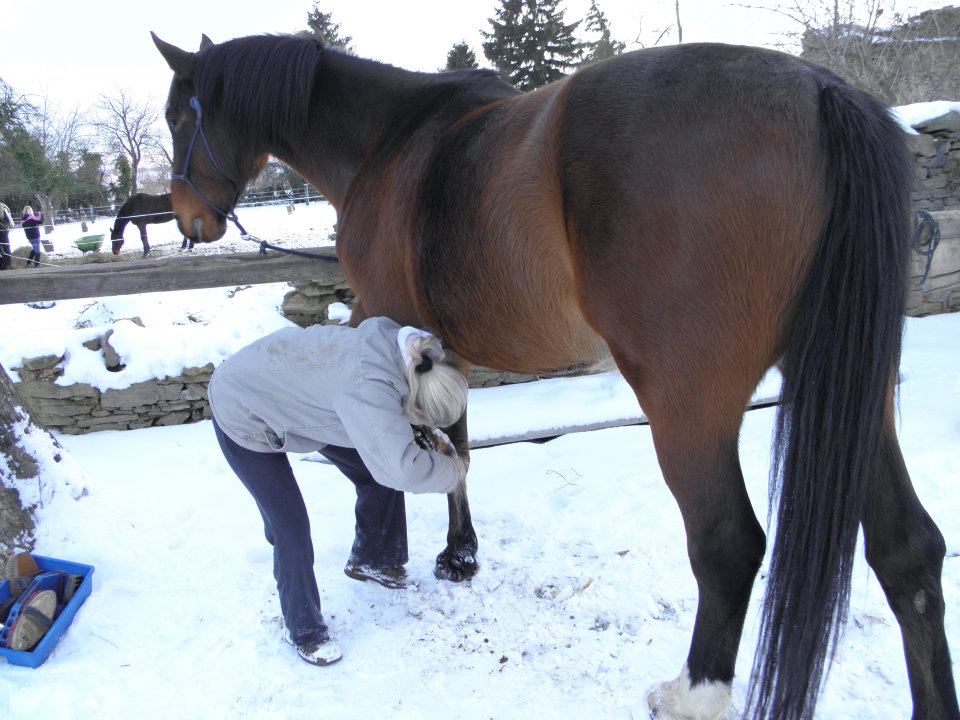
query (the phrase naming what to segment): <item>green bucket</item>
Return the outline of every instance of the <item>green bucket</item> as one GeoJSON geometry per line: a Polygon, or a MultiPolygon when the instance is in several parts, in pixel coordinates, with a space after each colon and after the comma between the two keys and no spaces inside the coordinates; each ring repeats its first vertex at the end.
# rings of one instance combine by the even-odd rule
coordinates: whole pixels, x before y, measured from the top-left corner
{"type": "Polygon", "coordinates": [[[94,234],[86,235],[75,241],[75,245],[81,252],[96,251],[100,249],[104,238],[104,233],[99,234],[94,234]]]}

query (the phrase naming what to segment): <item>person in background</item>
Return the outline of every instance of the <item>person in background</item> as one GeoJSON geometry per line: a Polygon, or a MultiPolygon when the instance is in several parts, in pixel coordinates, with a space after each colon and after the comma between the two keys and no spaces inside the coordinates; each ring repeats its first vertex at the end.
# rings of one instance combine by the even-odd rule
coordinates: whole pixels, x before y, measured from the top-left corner
{"type": "Polygon", "coordinates": [[[11,251],[9,239],[9,231],[14,228],[15,224],[9,208],[6,204],[0,203],[0,270],[8,270],[11,264],[11,251]]]}
{"type": "Polygon", "coordinates": [[[355,540],[344,572],[353,579],[370,580],[391,588],[404,587],[407,539],[403,491],[450,493],[464,481],[467,466],[438,428],[452,426],[466,411],[467,385],[462,373],[442,362],[445,355],[438,337],[379,316],[365,320],[358,327],[334,326],[290,327],[271,334],[236,352],[213,373],[208,392],[214,430],[227,462],[252,495],[263,517],[265,536],[274,549],[274,570],[285,627],[284,636],[304,661],[318,666],[338,662],[342,653],[330,637],[321,612],[307,510],[286,454],[318,451],[352,481],[357,489],[355,540]]]}
{"type": "Polygon", "coordinates": [[[32,261],[33,267],[39,267],[41,255],[40,244],[40,233],[39,226],[43,224],[43,220],[42,213],[35,215],[31,206],[27,205],[23,209],[21,224],[27,238],[31,245],[31,251],[28,258],[28,267],[32,261]]]}

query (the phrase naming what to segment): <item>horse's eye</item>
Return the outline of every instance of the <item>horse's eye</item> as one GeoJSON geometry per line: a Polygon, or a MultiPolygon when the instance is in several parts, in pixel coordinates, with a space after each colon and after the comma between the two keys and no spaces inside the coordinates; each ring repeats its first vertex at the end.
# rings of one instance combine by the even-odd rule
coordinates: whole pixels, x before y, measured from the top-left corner
{"type": "Polygon", "coordinates": [[[166,120],[169,128],[172,132],[175,128],[176,124],[176,119],[172,117],[167,117],[166,120]]]}

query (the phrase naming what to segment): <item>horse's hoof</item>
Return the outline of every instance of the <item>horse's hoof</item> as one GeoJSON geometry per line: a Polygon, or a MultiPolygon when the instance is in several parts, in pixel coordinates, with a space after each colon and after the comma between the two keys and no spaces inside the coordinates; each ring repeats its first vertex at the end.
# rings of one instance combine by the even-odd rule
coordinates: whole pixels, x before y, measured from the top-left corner
{"type": "Polygon", "coordinates": [[[436,558],[434,574],[437,579],[461,582],[471,579],[479,569],[479,564],[476,557],[476,550],[468,547],[451,548],[447,547],[436,558]]]}
{"type": "Polygon", "coordinates": [[[688,670],[685,666],[678,677],[671,681],[659,683],[648,689],[646,699],[651,718],[658,720],[726,720],[730,717],[731,701],[731,690],[729,684],[718,681],[707,681],[691,687],[688,670]]]}
{"type": "Polygon", "coordinates": [[[647,706],[650,710],[650,716],[656,720],[726,720],[730,715],[731,688],[727,683],[714,680],[691,685],[689,672],[685,664],[678,677],[668,682],[658,683],[647,690],[647,706]]]}

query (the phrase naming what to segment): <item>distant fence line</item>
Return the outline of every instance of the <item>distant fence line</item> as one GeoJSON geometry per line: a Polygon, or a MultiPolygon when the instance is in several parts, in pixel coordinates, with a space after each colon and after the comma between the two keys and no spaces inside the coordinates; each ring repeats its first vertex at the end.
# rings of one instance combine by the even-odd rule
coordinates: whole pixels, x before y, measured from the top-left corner
{"type": "MultiPolygon", "coordinates": [[[[242,198],[237,208],[252,207],[273,204],[298,203],[306,203],[326,200],[323,196],[307,184],[301,188],[286,190],[271,190],[247,193],[242,198]]],[[[86,206],[56,210],[53,213],[55,223],[78,222],[85,220],[92,221],[99,217],[112,217],[116,215],[123,203],[112,203],[108,205],[96,206],[86,206]]]]}

